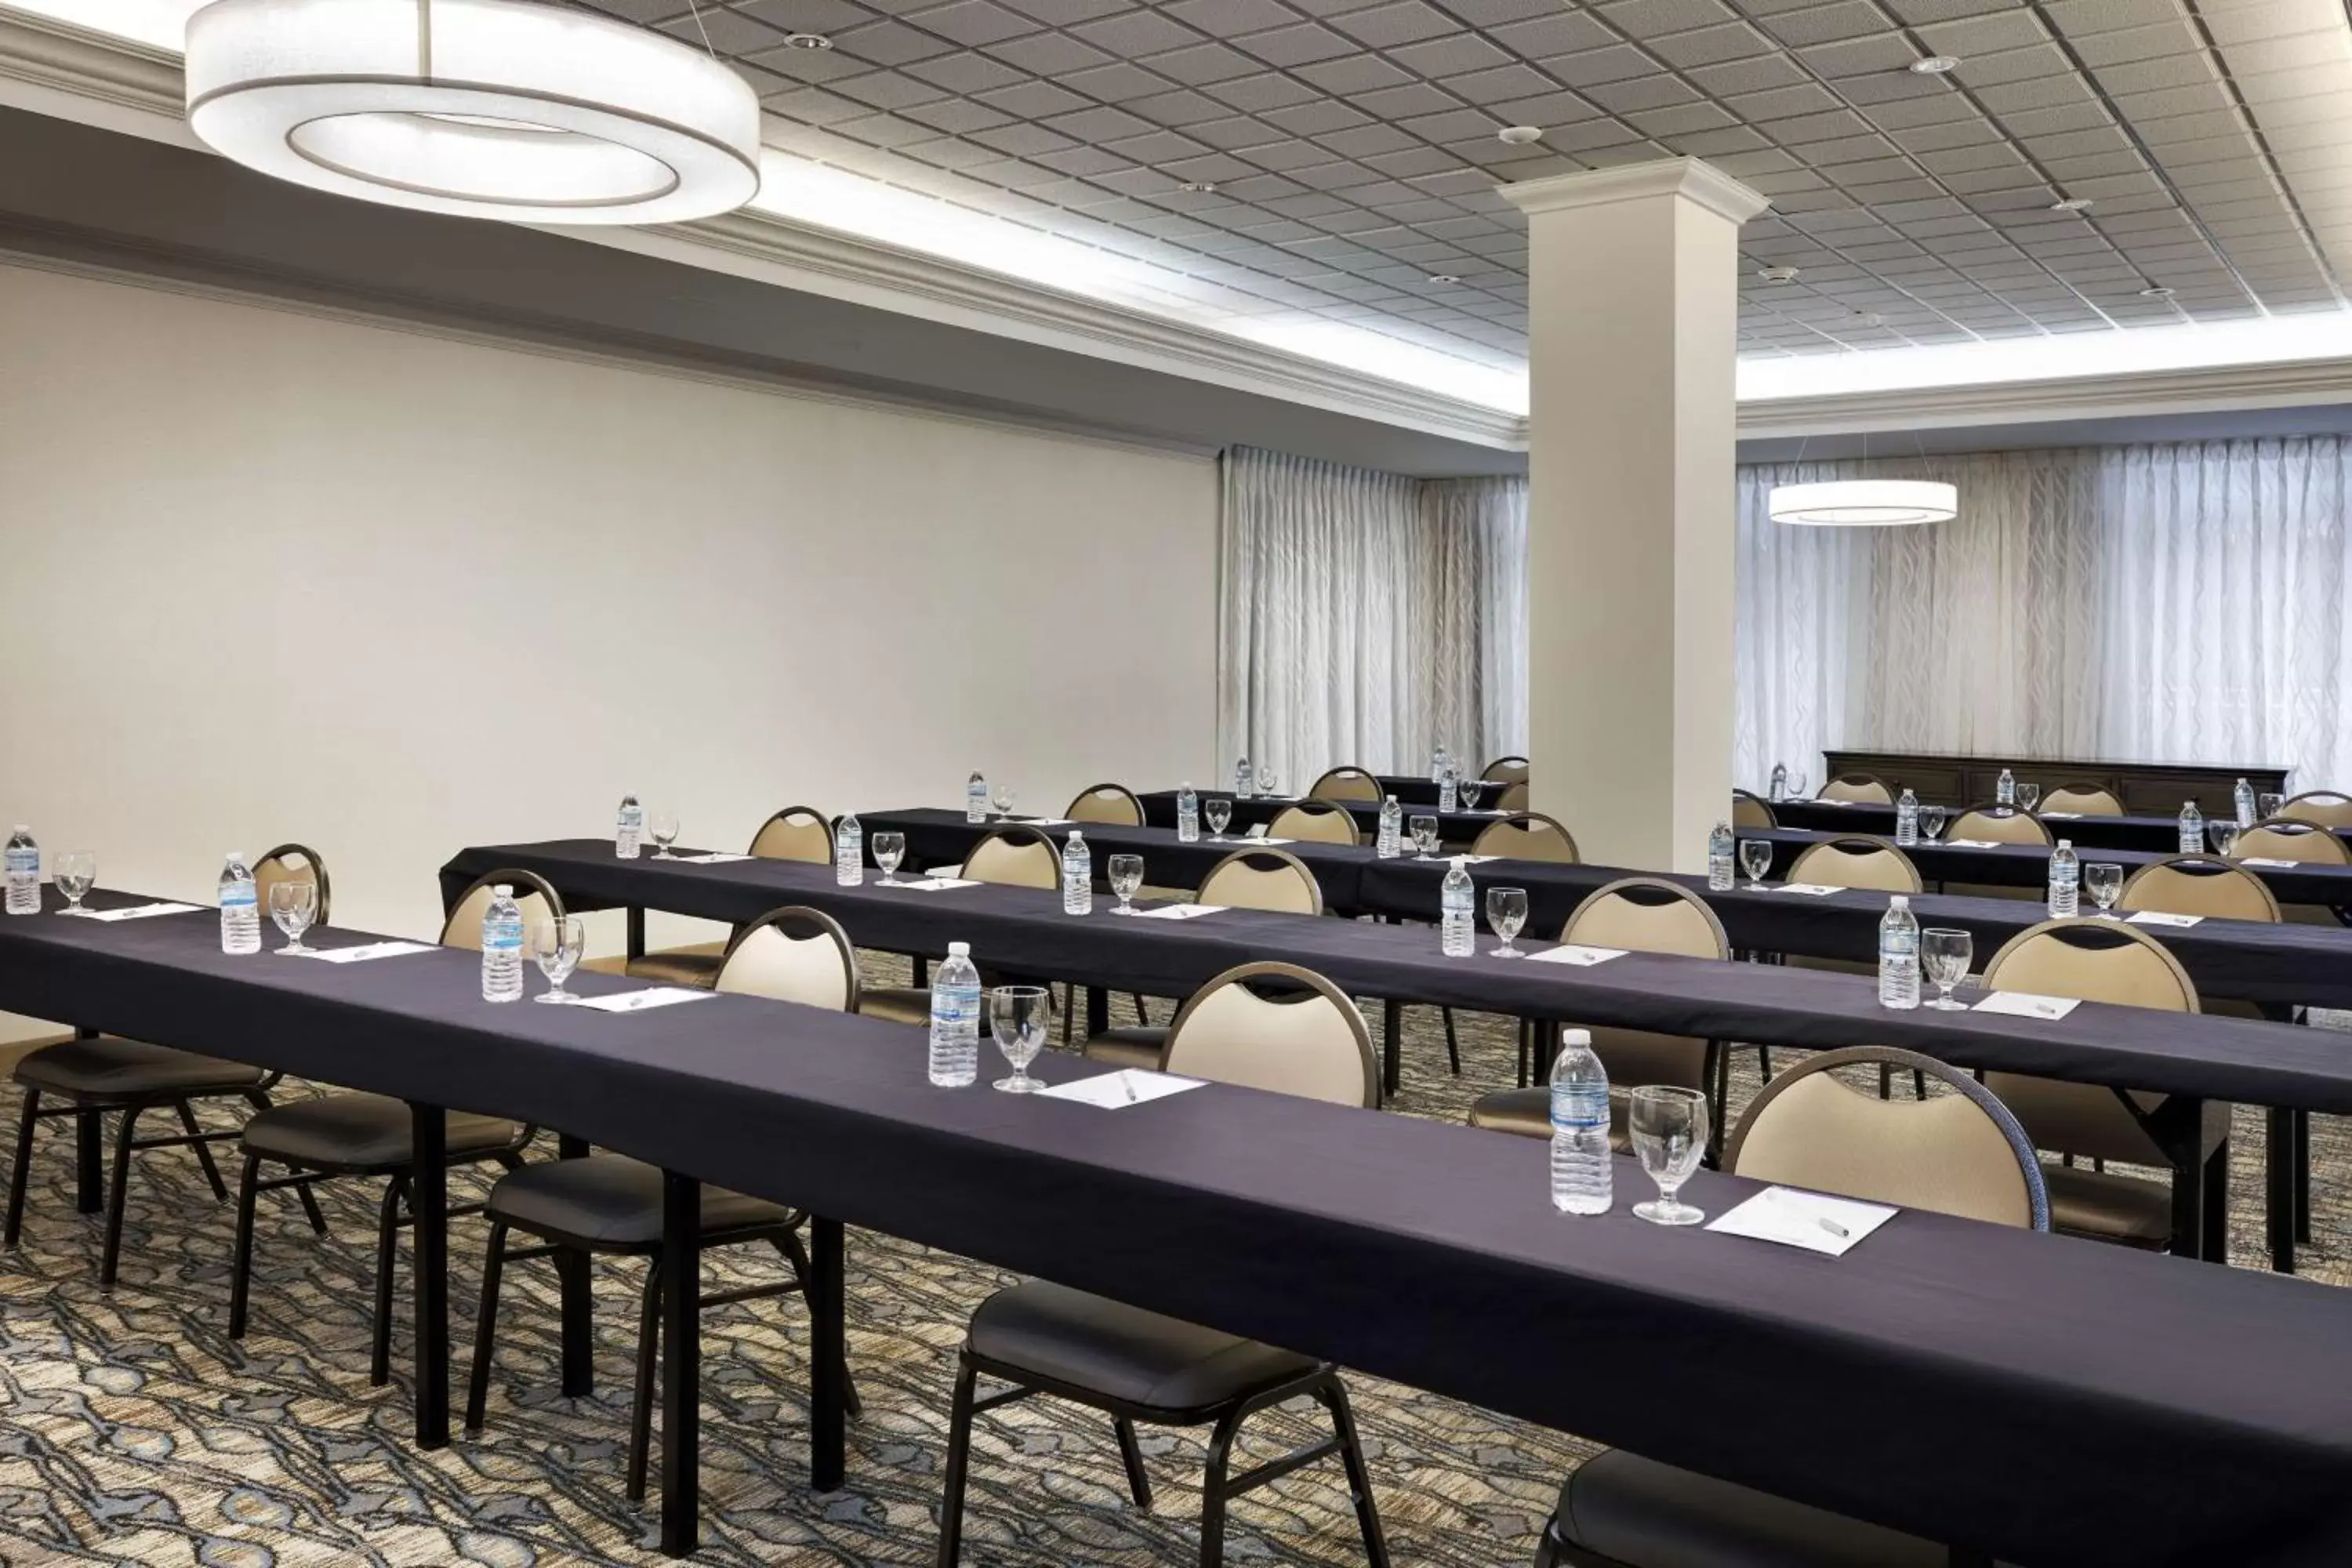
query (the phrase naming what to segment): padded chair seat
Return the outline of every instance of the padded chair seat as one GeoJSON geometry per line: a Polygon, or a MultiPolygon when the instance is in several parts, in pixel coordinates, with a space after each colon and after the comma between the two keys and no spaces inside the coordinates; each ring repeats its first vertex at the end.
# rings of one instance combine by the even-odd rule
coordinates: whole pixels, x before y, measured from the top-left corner
{"type": "Polygon", "coordinates": [[[2063,1233],[2149,1249],[2162,1249],[2169,1244],[2172,1227],[2172,1200],[2168,1185],[2161,1181],[2091,1169],[2087,1164],[2066,1166],[2045,1160],[2042,1170],[2048,1194],[2052,1229],[2063,1233]]]}
{"type": "Polygon", "coordinates": [[[714,985],[723,962],[725,943],[718,942],[660,950],[625,962],[625,972],[627,976],[671,984],[709,988],[714,985]]]}
{"type": "MultiPolygon", "coordinates": [[[[243,1148],[264,1157],[310,1168],[329,1168],[354,1173],[392,1171],[409,1165],[413,1160],[411,1109],[404,1100],[373,1094],[340,1093],[278,1105],[248,1119],[242,1131],[243,1148]]],[[[447,1150],[452,1162],[480,1156],[511,1145],[520,1130],[516,1122],[503,1119],[453,1111],[446,1117],[447,1150]]]]}
{"type": "MultiPolygon", "coordinates": [[[[1549,1139],[1551,1132],[1549,1119],[1549,1089],[1546,1085],[1492,1091],[1475,1100],[1468,1118],[1471,1126],[1534,1138],[1549,1139]]],[[[1613,1151],[1622,1153],[1631,1152],[1627,1121],[1629,1100],[1612,1089],[1611,1110],[1611,1141],[1613,1151]]]]}
{"type": "Polygon", "coordinates": [[[858,1012],[860,1016],[895,1023],[928,1026],[930,1015],[930,993],[929,987],[871,987],[860,991],[858,1012]]]}
{"type": "Polygon", "coordinates": [[[1130,1026],[1112,1027],[1090,1037],[1085,1043],[1082,1053],[1090,1060],[1106,1062],[1120,1068],[1158,1068],[1171,1029],[1156,1026],[1130,1026]]]}
{"type": "Polygon", "coordinates": [[[1041,1280],[1004,1289],[982,1304],[971,1321],[968,1347],[973,1356],[1036,1378],[1062,1384],[1178,1417],[1223,1405],[1305,1376],[1324,1364],[1318,1360],[1041,1280]]]}
{"type": "Polygon", "coordinates": [[[1580,1465],[1564,1485],[1551,1529],[1563,1542],[1631,1568],[1948,1568],[1948,1552],[1945,1546],[1614,1449],[1580,1465]]]}
{"type": "Polygon", "coordinates": [[[268,1075],[262,1068],[113,1036],[70,1040],[38,1048],[19,1060],[13,1075],[18,1083],[41,1092],[89,1100],[115,1100],[237,1092],[261,1086],[268,1075]]]}
{"type": "MultiPolygon", "coordinates": [[[[663,1173],[660,1168],[619,1155],[600,1155],[536,1163],[501,1177],[491,1190],[485,1206],[489,1216],[536,1235],[608,1251],[643,1251],[656,1248],[662,1237],[663,1173]]],[[[706,1235],[759,1225],[782,1225],[793,1218],[793,1211],[775,1204],[707,1184],[701,1188],[701,1231],[706,1235]]]]}

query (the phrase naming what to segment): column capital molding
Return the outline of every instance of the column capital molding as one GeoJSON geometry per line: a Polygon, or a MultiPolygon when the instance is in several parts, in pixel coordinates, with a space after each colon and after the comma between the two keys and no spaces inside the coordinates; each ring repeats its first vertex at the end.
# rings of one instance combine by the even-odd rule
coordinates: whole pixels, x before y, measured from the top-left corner
{"type": "Polygon", "coordinates": [[[1743,224],[1769,206],[1769,198],[1702,160],[1688,157],[1647,162],[1573,173],[1502,185],[1498,193],[1528,216],[1664,196],[1680,196],[1736,225],[1743,224]]]}

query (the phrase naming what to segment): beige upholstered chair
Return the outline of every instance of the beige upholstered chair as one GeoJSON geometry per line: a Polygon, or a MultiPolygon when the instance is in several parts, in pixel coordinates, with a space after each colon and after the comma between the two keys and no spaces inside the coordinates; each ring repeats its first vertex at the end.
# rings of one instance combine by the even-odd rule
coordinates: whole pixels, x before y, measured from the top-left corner
{"type": "Polygon", "coordinates": [[[250,868],[255,880],[257,903],[266,927],[269,918],[269,900],[273,888],[288,881],[308,881],[316,888],[316,904],[312,925],[322,928],[330,924],[331,888],[323,859],[313,850],[295,842],[275,846],[252,863],[250,868]]]}
{"type": "MultiPolygon", "coordinates": [[[[753,835],[747,852],[757,858],[818,865],[832,865],[835,850],[833,823],[816,809],[798,805],[773,813],[753,835]]],[[[671,984],[709,987],[714,983],[729,946],[726,942],[709,942],[660,949],[616,964],[611,960],[594,960],[583,967],[625,973],[630,976],[671,984]]]]}
{"type": "Polygon", "coordinates": [[[1472,847],[1472,854],[1566,864],[1580,863],[1580,855],[1571,834],[1557,820],[1542,814],[1524,812],[1495,821],[1481,831],[1472,847]]]}
{"type": "Polygon", "coordinates": [[[1817,842],[1801,850],[1791,864],[1785,879],[1790,882],[1849,889],[1917,894],[1925,888],[1917,869],[1901,848],[1885,838],[1855,835],[1817,842]]]}
{"type": "Polygon", "coordinates": [[[2221,859],[2184,855],[2146,865],[2134,873],[2122,888],[2116,907],[2126,913],[2147,910],[2213,918],[2276,922],[2283,919],[2279,903],[2265,883],[2252,873],[2221,859]]]}
{"type": "MultiPolygon", "coordinates": [[[[2140,930],[2119,921],[2081,919],[2044,921],[2009,940],[1985,967],[1983,987],[2184,1013],[2200,1010],[2196,987],[2171,953],[2140,930]]],[[[2084,1159],[2170,1170],[2171,1159],[2110,1088],[2007,1072],[1989,1072],[1983,1082],[2018,1117],[2040,1149],[2084,1159]]],[[[2079,1164],[2045,1166],[2054,1229],[2147,1248],[2165,1247],[2172,1231],[2169,1184],[2079,1164]]],[[[2134,1091],[2131,1098],[2144,1114],[2155,1111],[2165,1097],[2134,1091]]],[[[2227,1105],[2214,1104],[2208,1112],[2220,1114],[2212,1137],[2226,1131],[2227,1105]]]]}
{"type": "MultiPolygon", "coordinates": [[[[1203,1498],[1199,1562],[1206,1568],[1223,1564],[1225,1506],[1231,1498],[1317,1459],[1337,1455],[1345,1467],[1368,1556],[1378,1566],[1389,1561],[1339,1369],[1326,1363],[1042,1280],[1001,1290],[975,1310],[961,1355],[943,1479],[942,1532],[936,1561],[943,1568],[958,1564],[971,1421],[984,1408],[1045,1393],[1110,1415],[1137,1507],[1149,1511],[1152,1494],[1134,1425],[1213,1426],[1203,1498]],[[1301,1396],[1313,1397],[1329,1412],[1333,1436],[1229,1479],[1226,1465],[1240,1426],[1251,1415],[1301,1396]],[[1011,1386],[982,1398],[976,1385],[982,1376],[1011,1386]]],[[[1291,964],[1253,963],[1219,974],[1186,1003],[1174,1024],[1166,1060],[1174,1072],[1360,1107],[1376,1104],[1377,1077],[1369,1035],[1351,1000],[1323,978],[1291,964]]]]}
{"type": "Polygon", "coordinates": [[[1734,790],[1729,823],[1736,829],[1774,829],[1779,826],[1776,815],[1769,802],[1748,790],[1734,790]]]}
{"type": "Polygon", "coordinates": [[[2078,783],[2058,786],[2041,797],[2038,808],[2043,812],[2061,812],[2087,816],[2118,816],[2124,815],[2123,804],[2114,793],[2096,784],[2078,783]]]}
{"type": "Polygon", "coordinates": [[[2320,790],[2303,793],[2286,801],[2277,814],[2281,818],[2315,823],[2336,829],[2352,828],[2352,797],[2335,791],[2320,790]]]}
{"type": "MultiPolygon", "coordinates": [[[[1751,1103],[1725,1151],[1724,1167],[1741,1177],[2020,1227],[2049,1229],[2048,1202],[2032,1146],[2012,1115],[1971,1079],[1938,1061],[1909,1051],[1860,1047],[1821,1052],[1776,1078],[1751,1103]],[[1903,1068],[1936,1079],[1950,1091],[1916,1100],[1889,1101],[1858,1092],[1831,1075],[1841,1067],[1903,1068]]],[[[1538,1551],[1536,1568],[1605,1563],[1616,1568],[1690,1568],[1690,1564],[1809,1564],[1822,1568],[1943,1568],[1954,1559],[1945,1546],[1618,1450],[1608,1450],[1584,1462],[1569,1479],[1538,1551]]]]}
{"type": "Polygon", "coordinates": [[[1074,797],[1063,815],[1073,822],[1128,826],[1142,826],[1145,823],[1145,814],[1139,799],[1119,784],[1107,782],[1091,786],[1074,797]]]}
{"type": "Polygon", "coordinates": [[[1969,808],[1950,822],[1946,837],[1950,840],[1970,839],[2003,844],[2050,846],[2054,841],[2048,828],[2031,814],[2007,807],[1986,805],[1969,808]]]}
{"type": "Polygon", "coordinates": [[[1311,799],[1285,808],[1273,818],[1268,826],[1268,837],[1354,847],[1360,841],[1352,817],[1343,807],[1311,799]]]}
{"type": "Polygon", "coordinates": [[[526,931],[534,924],[563,917],[562,899],[543,878],[520,868],[492,871],[469,885],[451,905],[439,938],[442,946],[480,951],[481,927],[499,885],[509,886],[518,903],[526,931]]]}
{"type": "Polygon", "coordinates": [[[1366,770],[1353,765],[1342,765],[1329,769],[1318,778],[1307,793],[1310,797],[1325,801],[1356,803],[1378,803],[1383,798],[1383,792],[1377,777],[1366,770]]]}
{"type": "Polygon", "coordinates": [[[2268,858],[2319,865],[2352,865],[2352,847],[2332,828],[2299,819],[2276,817],[2245,829],[2238,836],[2232,857],[2237,859],[2268,858]]]}
{"type": "Polygon", "coordinates": [[[1052,890],[1060,887],[1060,861],[1058,848],[1047,836],[1034,827],[1015,826],[995,829],[975,844],[961,865],[960,875],[964,879],[1003,885],[1052,890]]]}
{"type": "Polygon", "coordinates": [[[1482,773],[1481,777],[1488,782],[1506,785],[1528,783],[1529,761],[1522,756],[1512,755],[1498,758],[1489,763],[1482,773]]]}
{"type": "Polygon", "coordinates": [[[1894,804],[1894,795],[1888,785],[1874,775],[1861,773],[1841,774],[1824,783],[1817,794],[1817,799],[1887,805],[1894,804]]]}
{"type": "Polygon", "coordinates": [[[860,986],[854,949],[844,929],[830,916],[804,906],[789,906],[770,911],[738,931],[730,942],[714,985],[720,993],[753,995],[841,1012],[857,1012],[860,986]]]}
{"type": "Polygon", "coordinates": [[[1523,781],[1506,785],[1495,800],[1493,809],[1510,814],[1524,814],[1529,810],[1529,784],[1523,781]]]}
{"type": "MultiPolygon", "coordinates": [[[[1561,942],[1728,961],[1729,949],[1721,923],[1701,898],[1681,886],[1656,878],[1623,878],[1595,890],[1573,912],[1561,934],[1561,942]]],[[[1612,1093],[1612,1144],[1624,1148],[1623,1109],[1625,1093],[1642,1084],[1668,1084],[1708,1092],[1718,1114],[1721,1108],[1721,1054],[1715,1042],[1612,1026],[1591,1027],[1592,1045],[1608,1072],[1612,1093]]],[[[1549,1088],[1538,1086],[1489,1092],[1474,1102],[1469,1118],[1471,1125],[1530,1136],[1549,1137],[1549,1088]]],[[[1545,1053],[1538,1052],[1531,1068],[1540,1075],[1545,1053]]]]}

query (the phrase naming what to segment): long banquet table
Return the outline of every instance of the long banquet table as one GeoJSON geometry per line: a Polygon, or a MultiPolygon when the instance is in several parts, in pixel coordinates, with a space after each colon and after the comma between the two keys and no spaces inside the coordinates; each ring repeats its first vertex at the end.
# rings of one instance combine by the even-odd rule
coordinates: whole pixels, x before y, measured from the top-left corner
{"type": "MultiPolygon", "coordinates": [[[[1433,805],[1405,805],[1406,816],[1429,815],[1438,816],[1441,835],[1448,843],[1469,843],[1480,831],[1509,814],[1496,810],[1438,812],[1433,805]]],[[[1304,796],[1255,796],[1236,800],[1212,791],[1201,793],[1201,799],[1220,798],[1233,800],[1232,831],[1243,831],[1269,822],[1288,807],[1305,803],[1304,796]]],[[[1152,791],[1138,795],[1150,825],[1172,828],[1176,823],[1177,794],[1173,791],[1152,791]]],[[[1342,806],[1367,839],[1377,830],[1380,805],[1373,802],[1318,802],[1342,806]]]]}
{"type": "MultiPolygon", "coordinates": [[[[1548,1206],[1541,1143],[1219,1085],[1121,1110],[929,1087],[917,1030],[736,995],[630,1015],[482,1002],[474,953],[438,950],[352,966],[221,953],[211,910],[114,924],[47,916],[0,921],[0,1005],[410,1100],[429,1157],[447,1103],[531,1120],[663,1166],[667,1185],[663,1548],[677,1556],[695,1547],[698,1325],[692,1289],[699,1182],[714,1182],[816,1212],[820,1283],[812,1304],[812,1470],[820,1489],[845,1480],[839,1225],[856,1224],[1342,1362],[1348,1366],[2015,1563],[2037,1564],[2342,1563],[2352,1540],[2352,1292],[1913,1211],[1902,1213],[1842,1259],[1632,1218],[1639,1170],[1621,1161],[1619,1207],[1597,1221],[1565,1220],[1548,1206]]],[[[418,1439],[446,1440],[446,1194],[432,1164],[417,1186],[418,1439]]],[[[1702,1172],[1685,1191],[1712,1213],[1742,1199],[1753,1184],[1702,1172]]],[[[1055,1079],[1093,1069],[1065,1057],[1044,1068],[1055,1079]]],[[[593,995],[628,984],[592,974],[577,983],[593,995]]],[[[324,945],[371,940],[361,931],[324,931],[324,945]]]]}
{"type": "MultiPolygon", "coordinates": [[[[2118,816],[2039,814],[2053,837],[2068,837],[2079,849],[2131,849],[2166,856],[2179,852],[2179,823],[2175,816],[2139,815],[2118,816]]],[[[1895,828],[1895,807],[1867,803],[1843,803],[1808,799],[1769,803],[1780,826],[1837,833],[1855,833],[1891,837],[1895,828]]],[[[2352,837],[2352,834],[2339,829],[2339,836],[2352,837]]]]}

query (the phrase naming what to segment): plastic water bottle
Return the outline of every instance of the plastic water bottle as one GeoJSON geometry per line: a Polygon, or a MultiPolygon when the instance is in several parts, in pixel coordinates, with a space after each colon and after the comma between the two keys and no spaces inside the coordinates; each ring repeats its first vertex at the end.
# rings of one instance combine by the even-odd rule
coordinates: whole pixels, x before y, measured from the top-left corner
{"type": "Polygon", "coordinates": [[[2246,777],[2240,777],[2236,782],[2233,793],[2233,801],[2237,821],[2242,828],[2253,826],[2257,820],[2257,795],[2246,777]]]}
{"type": "Polygon", "coordinates": [[[1789,771],[1783,763],[1776,762],[1771,772],[1769,784],[1769,799],[1777,802],[1787,798],[1789,771]]]}
{"type": "Polygon", "coordinates": [[[1439,782],[1439,811],[1448,813],[1455,812],[1459,806],[1459,769],[1449,763],[1439,782]]]}
{"type": "Polygon", "coordinates": [[[625,794],[621,800],[617,815],[615,846],[616,858],[625,859],[638,858],[644,826],[644,810],[638,799],[634,794],[625,794]]]}
{"type": "Polygon", "coordinates": [[[1180,843],[1195,843],[1200,837],[1199,796],[1188,781],[1180,785],[1177,802],[1177,834],[1180,843]]]}
{"type": "Polygon", "coordinates": [[[1906,894],[1892,895],[1888,910],[1882,920],[1879,936],[1878,980],[1880,1005],[1897,1010],[1916,1009],[1919,1005],[1920,977],[1917,921],[1909,909],[1906,894]]]}
{"type": "Polygon", "coordinates": [[[1475,889],[1464,858],[1454,857],[1442,885],[1441,952],[1447,957],[1469,957],[1475,952],[1475,889]]]}
{"type": "Polygon", "coordinates": [[[1252,765],[1244,755],[1238,759],[1234,772],[1234,795],[1237,799],[1246,799],[1251,797],[1254,775],[1252,765]]]}
{"type": "Polygon", "coordinates": [[[1431,776],[1433,784],[1440,784],[1452,763],[1446,746],[1441,743],[1433,752],[1431,776]]]}
{"type": "Polygon", "coordinates": [[[2184,855],[2202,855],[2205,851],[2205,833],[2204,819],[2194,799],[2184,803],[2179,817],[2178,835],[2178,853],[2184,855]]]}
{"type": "Polygon", "coordinates": [[[1564,1032],[1563,1044],[1549,1078],[1549,1116],[1551,1126],[1549,1166],[1550,1198],[1555,1208],[1565,1214],[1591,1215],[1607,1212],[1612,1207],[1613,1163],[1610,1140],[1611,1110],[1606,1069],[1591,1048],[1589,1030],[1572,1027],[1564,1032]]]}
{"type": "Polygon", "coordinates": [[[483,1000],[496,1004],[520,1001],[524,994],[523,963],[523,924],[521,911],[509,885],[495,885],[491,902],[481,923],[481,981],[483,1000]]]}
{"type": "Polygon", "coordinates": [[[2074,918],[2078,912],[2080,871],[2079,858],[2069,839],[2060,838],[2050,858],[2048,878],[2047,910],[2051,918],[2074,918]]]}
{"type": "Polygon", "coordinates": [[[970,823],[982,823],[987,819],[989,805],[989,792],[986,781],[982,772],[974,771],[968,779],[966,797],[966,820],[970,823]]]}
{"type": "Polygon", "coordinates": [[[228,852],[218,883],[218,901],[221,916],[221,943],[224,953],[248,954],[259,952],[261,944],[257,884],[240,852],[228,852]]]}
{"type": "Polygon", "coordinates": [[[5,868],[5,906],[7,915],[37,914],[41,909],[41,897],[39,888],[40,859],[37,846],[26,825],[15,825],[7,842],[0,866],[5,868]]]}
{"type": "Polygon", "coordinates": [[[2012,770],[2005,767],[1999,776],[1996,785],[1996,802],[1999,805],[2014,807],[2016,802],[2016,783],[2012,770]]]}
{"type": "Polygon", "coordinates": [[[854,815],[844,815],[835,831],[835,858],[837,885],[856,886],[863,883],[864,854],[862,827],[854,815]]]}
{"type": "Polygon", "coordinates": [[[1895,844],[1904,847],[1916,847],[1918,841],[1918,803],[1913,789],[1907,786],[1901,793],[1895,806],[1895,844]]]}
{"type": "Polygon", "coordinates": [[[1066,914],[1084,916],[1091,913],[1094,899],[1090,850],[1081,832],[1074,830],[1069,836],[1061,856],[1063,900],[1066,914]]]}
{"type": "Polygon", "coordinates": [[[979,1058],[978,1041],[982,999],[981,979],[966,942],[950,942],[947,958],[933,973],[929,1045],[929,1078],[933,1086],[946,1088],[965,1087],[976,1082],[979,1058]]]}
{"type": "Polygon", "coordinates": [[[1708,843],[1707,866],[1708,888],[1714,891],[1731,890],[1735,884],[1735,835],[1728,822],[1719,820],[1711,832],[1708,843]]]}
{"type": "Polygon", "coordinates": [[[1376,843],[1376,857],[1380,858],[1399,858],[1402,848],[1402,810],[1393,795],[1385,797],[1379,812],[1376,843]]]}

